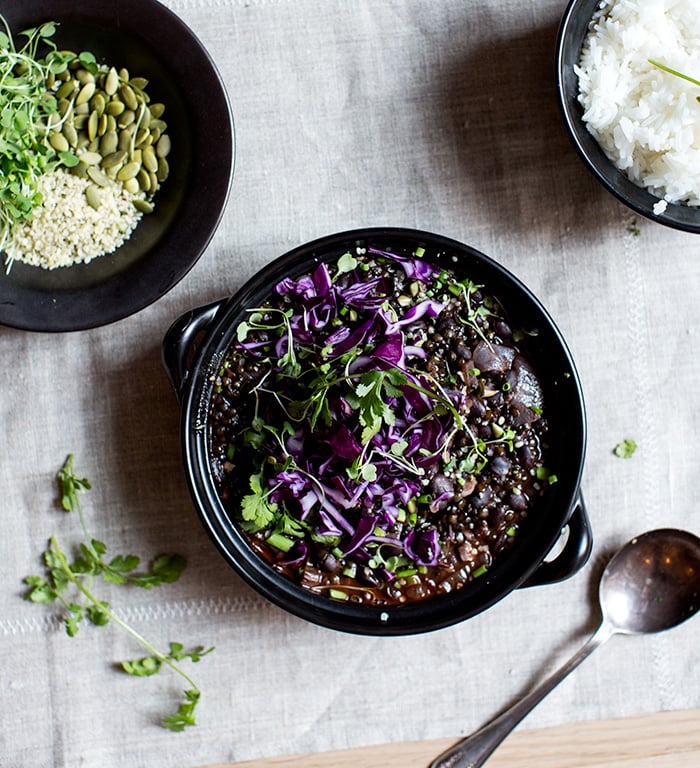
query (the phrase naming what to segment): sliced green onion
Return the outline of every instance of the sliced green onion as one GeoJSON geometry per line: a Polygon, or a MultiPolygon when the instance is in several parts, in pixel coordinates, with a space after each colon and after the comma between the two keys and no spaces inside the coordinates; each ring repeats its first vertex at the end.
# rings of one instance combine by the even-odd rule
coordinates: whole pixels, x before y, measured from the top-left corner
{"type": "Polygon", "coordinates": [[[291,549],[295,542],[294,541],[279,533],[274,532],[265,540],[269,545],[283,552],[287,552],[291,549]]]}

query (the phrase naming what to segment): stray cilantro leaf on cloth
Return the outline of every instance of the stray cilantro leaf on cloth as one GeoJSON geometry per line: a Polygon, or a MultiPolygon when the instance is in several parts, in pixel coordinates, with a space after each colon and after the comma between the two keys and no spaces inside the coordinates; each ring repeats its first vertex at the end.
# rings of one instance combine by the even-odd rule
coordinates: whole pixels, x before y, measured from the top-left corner
{"type": "Polygon", "coordinates": [[[632,439],[627,438],[615,446],[613,450],[613,454],[621,458],[631,458],[637,448],[636,442],[632,439]]]}
{"type": "Polygon", "coordinates": [[[155,656],[150,656],[139,659],[128,661],[122,661],[120,665],[123,670],[129,674],[135,676],[150,676],[159,672],[166,657],[167,658],[173,661],[179,661],[188,658],[194,663],[199,662],[203,656],[214,650],[213,646],[206,649],[202,646],[198,646],[190,651],[185,651],[183,645],[179,643],[171,642],[169,653],[165,657],[155,656]]]}
{"type": "Polygon", "coordinates": [[[79,545],[77,558],[71,563],[55,537],[51,537],[48,548],[43,554],[45,572],[43,576],[29,576],[23,580],[30,588],[24,598],[35,603],[58,603],[63,609],[66,632],[71,637],[75,636],[84,620],[96,626],[104,626],[110,623],[118,625],[148,650],[151,655],[134,661],[123,661],[120,666],[128,674],[143,677],[158,673],[165,665],[186,681],[188,686],[184,693],[185,700],[174,714],[164,718],[162,724],[167,729],[177,731],[196,724],[194,713],[202,692],[177,663],[186,659],[196,662],[215,648],[199,646],[187,652],[181,643],[171,642],[169,653],[162,653],[115,613],[108,602],[99,599],[93,592],[95,577],[101,577],[104,582],[115,585],[131,585],[146,589],[177,581],[187,565],[185,559],[179,555],[163,554],[155,558],[149,570],[135,573],[141,561],[138,556],[131,554],[114,556],[108,561],[105,557],[108,546],[89,535],[78,494],[91,489],[89,481],[74,474],[73,455],[69,456],[57,474],[61,504],[66,511],[78,513],[84,539],[79,545]]]}

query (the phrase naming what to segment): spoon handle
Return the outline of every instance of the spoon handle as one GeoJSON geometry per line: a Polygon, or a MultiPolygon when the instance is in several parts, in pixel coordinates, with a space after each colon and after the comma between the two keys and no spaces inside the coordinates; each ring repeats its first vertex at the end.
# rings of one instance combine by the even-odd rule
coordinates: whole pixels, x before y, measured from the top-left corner
{"type": "Polygon", "coordinates": [[[495,718],[487,723],[478,730],[441,754],[430,764],[429,768],[480,768],[500,744],[527,714],[557,685],[587,657],[614,634],[614,630],[607,623],[603,622],[593,636],[566,662],[522,698],[495,718]]]}

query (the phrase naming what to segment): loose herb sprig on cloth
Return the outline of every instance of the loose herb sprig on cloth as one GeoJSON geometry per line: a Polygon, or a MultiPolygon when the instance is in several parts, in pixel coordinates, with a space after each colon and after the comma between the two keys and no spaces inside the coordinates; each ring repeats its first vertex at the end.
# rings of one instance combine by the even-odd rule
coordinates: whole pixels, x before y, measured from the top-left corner
{"type": "Polygon", "coordinates": [[[182,731],[185,727],[195,725],[195,709],[201,695],[200,689],[178,663],[187,658],[196,663],[213,649],[199,646],[187,652],[180,643],[170,643],[169,653],[163,653],[114,612],[109,603],[99,598],[95,593],[93,586],[97,576],[114,585],[132,585],[147,589],[178,580],[186,566],[186,560],[179,555],[164,554],[155,558],[149,570],[137,572],[141,559],[134,554],[117,555],[107,560],[107,545],[89,535],[78,493],[90,490],[91,485],[87,478],[80,478],[75,474],[73,454],[69,456],[57,475],[62,507],[68,512],[77,512],[84,538],[79,547],[79,554],[71,563],[55,537],[51,537],[48,548],[43,554],[45,576],[29,576],[24,581],[30,588],[24,599],[39,603],[57,603],[65,610],[64,623],[68,636],[75,637],[84,619],[99,627],[113,622],[123,629],[149,651],[150,656],[135,660],[121,662],[121,667],[126,673],[140,677],[156,674],[165,665],[185,680],[188,686],[184,693],[185,699],[175,713],[163,719],[163,726],[174,731],[182,731]]]}

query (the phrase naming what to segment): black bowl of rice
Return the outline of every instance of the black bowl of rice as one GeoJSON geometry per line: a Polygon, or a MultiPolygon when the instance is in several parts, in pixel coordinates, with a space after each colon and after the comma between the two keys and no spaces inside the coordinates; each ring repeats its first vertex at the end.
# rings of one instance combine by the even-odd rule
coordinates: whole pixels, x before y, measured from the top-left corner
{"type": "Polygon", "coordinates": [[[38,177],[42,203],[32,211],[32,220],[13,227],[13,236],[1,244],[3,267],[0,277],[0,324],[36,331],[74,331],[118,321],[153,303],[181,280],[204,252],[221,219],[230,191],[235,152],[233,120],[225,88],[209,53],[181,19],[156,0],[117,0],[111,3],[77,4],[71,0],[13,0],[2,5],[4,48],[21,51],[28,38],[20,33],[48,24],[56,29],[38,41],[38,57],[52,51],[88,52],[88,62],[73,60],[68,69],[47,82],[58,109],[47,139],[77,158],[38,177]]]}
{"type": "Polygon", "coordinates": [[[667,226],[690,232],[700,232],[700,48],[692,41],[692,30],[697,27],[697,6],[690,0],[665,8],[640,0],[570,0],[559,29],[556,54],[557,84],[562,112],[572,140],[590,170],[609,191],[637,213],[667,226]]]}

